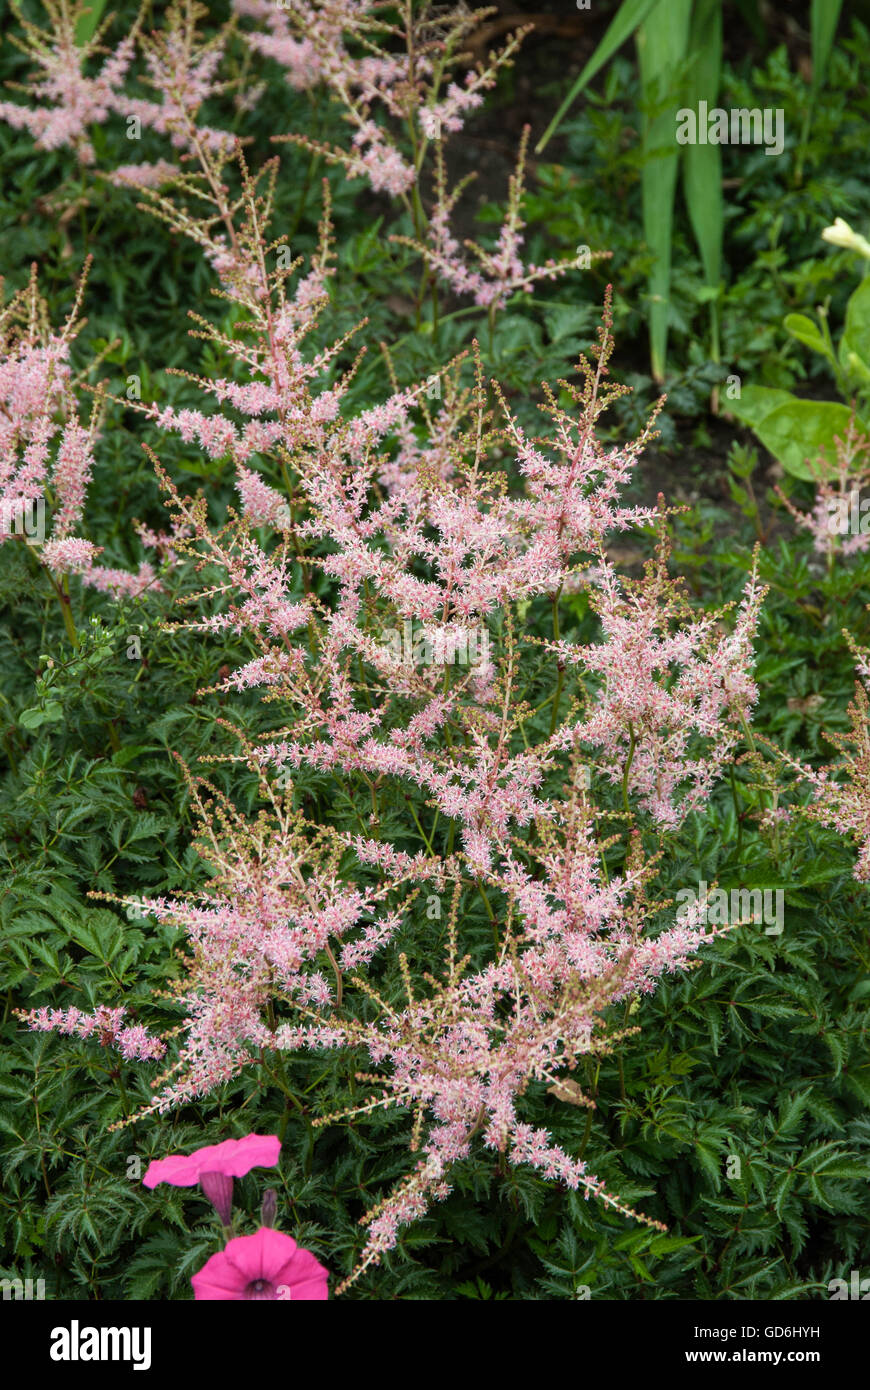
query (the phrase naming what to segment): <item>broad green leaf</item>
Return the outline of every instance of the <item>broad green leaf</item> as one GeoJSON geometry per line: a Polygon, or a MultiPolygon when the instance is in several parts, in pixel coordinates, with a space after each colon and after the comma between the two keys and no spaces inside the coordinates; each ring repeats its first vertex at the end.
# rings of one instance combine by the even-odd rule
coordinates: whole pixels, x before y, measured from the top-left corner
{"type": "Polygon", "coordinates": [[[817,325],[807,315],[791,313],[783,320],[785,329],[795,339],[811,349],[825,356],[830,360],[831,356],[829,348],[817,325]]]}
{"type": "Polygon", "coordinates": [[[663,10],[667,8],[660,0],[625,0],[612,21],[595,51],[572,86],[537,145],[536,153],[540,154],[557,128],[569,107],[592,79],[634,32],[656,5],[662,4],[663,10]]]}
{"type": "Polygon", "coordinates": [[[760,424],[753,427],[762,443],[792,476],[810,481],[836,467],[835,437],[844,437],[848,428],[852,412],[844,405],[834,402],[803,400],[794,398],[764,417],[760,424]]]}
{"type": "Polygon", "coordinates": [[[57,722],[63,718],[63,707],[58,701],[50,700],[42,707],[34,707],[23,711],[20,716],[19,721],[22,726],[29,729],[35,729],[46,723],[57,722]]]}

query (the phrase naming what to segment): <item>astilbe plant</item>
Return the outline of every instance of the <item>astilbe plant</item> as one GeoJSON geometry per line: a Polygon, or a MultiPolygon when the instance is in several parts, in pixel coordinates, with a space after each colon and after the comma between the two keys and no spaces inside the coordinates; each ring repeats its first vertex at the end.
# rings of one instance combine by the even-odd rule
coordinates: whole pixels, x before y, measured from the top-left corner
{"type": "Polygon", "coordinates": [[[88,127],[103,123],[122,99],[123,84],[135,55],[137,23],[112,53],[100,43],[110,20],[105,21],[85,43],[77,43],[76,33],[79,23],[88,12],[88,4],[66,0],[45,0],[43,6],[48,24],[44,29],[19,16],[24,35],[9,34],[10,39],[36,63],[36,71],[23,91],[33,103],[0,101],[0,119],[16,129],[27,129],[43,149],[72,147],[81,163],[92,164],[96,158],[88,127]],[[104,60],[97,75],[88,75],[88,70],[100,56],[104,60]]]}
{"type": "Polygon", "coordinates": [[[77,392],[100,359],[75,376],[70,360],[71,348],[84,322],[78,317],[87,275],[81,277],[72,309],[60,330],[52,327],[38,289],[35,265],[28,285],[0,311],[0,543],[23,542],[46,573],[60,603],[67,631],[75,644],[76,635],[70,607],[69,574],[76,573],[85,584],[115,594],[137,594],[156,583],[156,571],[144,561],[136,575],[94,563],[102,549],[81,534],[88,485],[92,477],[102,404],[99,390],[93,397],[89,415],[85,418],[77,392]]]}
{"type": "MultiPolygon", "coordinates": [[[[85,0],[45,0],[46,28],[41,28],[19,16],[23,35],[10,34],[11,38],[38,66],[29,83],[19,88],[30,101],[0,101],[0,119],[15,128],[28,130],[42,149],[72,148],[82,165],[97,165],[91,129],[114,117],[126,121],[128,139],[138,140],[143,127],[169,137],[171,153],[190,154],[204,147],[214,150],[233,145],[233,134],[201,123],[199,119],[202,104],[231,90],[235,84],[220,79],[219,71],[233,27],[232,21],[206,39],[200,32],[201,22],[209,16],[208,8],[191,0],[177,0],[166,8],[161,29],[143,32],[141,12],[126,35],[111,50],[102,41],[113,22],[110,14],[87,41],[77,41],[77,31],[90,12],[85,0]],[[146,98],[130,87],[138,55],[145,65],[139,81],[153,94],[146,98]],[[99,72],[92,72],[101,58],[99,72]]],[[[153,187],[178,174],[175,161],[162,160],[124,165],[108,173],[113,182],[153,187]]],[[[256,91],[246,93],[248,107],[256,101],[256,91]]]]}
{"type": "Polygon", "coordinates": [[[830,465],[823,452],[816,461],[808,460],[815,476],[816,495],[811,510],[807,512],[799,510],[777,485],[776,491],[784,506],[797,524],[812,535],[815,551],[825,558],[830,571],[837,556],[847,557],[866,548],[870,542],[867,521],[862,517],[857,525],[853,525],[858,513],[860,493],[870,481],[870,438],[853,413],[842,437],[834,437],[834,463],[830,465]]]}
{"type": "Polygon", "coordinates": [[[810,790],[809,802],[800,806],[799,814],[804,818],[825,825],[857,844],[858,855],[852,875],[860,882],[870,882],[870,696],[870,651],[857,645],[849,632],[843,633],[855,659],[860,679],[855,682],[854,695],[848,706],[849,731],[845,733],[828,732],[826,739],[836,750],[840,758],[829,766],[813,767],[764,740],[778,762],[797,776],[798,785],[810,790]]]}
{"type": "MultiPolygon", "coordinates": [[[[257,105],[263,84],[221,78],[221,65],[241,19],[261,26],[243,30],[242,38],[257,59],[271,58],[286,67],[288,83],[298,91],[326,91],[344,116],[351,134],[346,145],[325,144],[297,131],[271,136],[275,142],[289,141],[342,168],[348,178],[366,177],[373,191],[394,201],[397,214],[407,213],[414,235],[395,234],[391,239],[420,255],[425,267],[417,297],[418,319],[424,297],[431,297],[436,334],[440,297],[471,295],[475,306],[487,309],[491,334],[496,314],[512,296],[577,268],[577,260],[524,263],[523,177],[528,130],[522,137],[516,170],[510,179],[505,217],[491,251],[468,238],[460,245],[450,222],[469,176],[449,189],[443,150],[513,58],[527,31],[520,27],[502,48],[472,69],[461,45],[490,11],[404,3],[397,8],[351,0],[289,0],[281,7],[263,0],[235,0],[233,18],[206,38],[201,29],[210,12],[194,0],[177,0],[168,6],[160,28],[146,33],[139,18],[113,51],[102,44],[110,19],[85,44],[76,45],[76,28],[88,12],[85,1],[49,0],[45,30],[25,22],[17,43],[34,57],[42,72],[24,90],[33,102],[0,102],[0,120],[30,131],[42,147],[72,146],[83,164],[97,164],[89,128],[112,117],[122,118],[134,144],[144,128],[168,137],[171,157],[97,170],[97,176],[130,190],[183,189],[180,161],[195,187],[201,175],[216,202],[222,199],[221,172],[238,139],[228,131],[202,123],[202,107],[232,91],[240,114],[257,105]],[[99,56],[106,59],[98,75],[88,75],[99,56]]],[[[583,268],[611,253],[584,248],[583,268]]],[[[78,207],[89,196],[81,185],[65,200],[78,207]]],[[[236,254],[229,244],[218,255],[236,254]]]]}
{"type": "Polygon", "coordinates": [[[294,132],[286,137],[342,165],[351,178],[365,177],[374,191],[412,200],[429,143],[462,130],[467,114],[483,104],[483,93],[494,86],[499,71],[510,62],[527,30],[520,29],[477,70],[467,69],[462,44],[490,11],[417,4],[404,0],[397,7],[368,0],[289,0],[280,8],[263,0],[233,0],[236,14],[261,24],[265,30],[245,31],[244,39],[255,53],[274,59],[286,69],[286,81],[300,92],[324,86],[341,110],[351,132],[349,147],[326,145],[294,132]],[[460,81],[452,80],[459,66],[466,67],[460,81]]]}
{"type": "Polygon", "coordinates": [[[204,499],[185,499],[152,453],[174,514],[175,547],[214,581],[193,598],[207,611],[180,625],[194,632],[244,634],[256,654],[217,685],[222,693],[260,687],[284,722],[256,739],[236,728],[241,759],[258,777],[263,806],[252,819],[207,780],[187,773],[211,877],[207,890],[187,898],[142,898],[137,907],[184,930],[191,950],[174,992],[184,1015],[178,1056],[156,1084],[150,1112],[177,1106],[264,1059],[288,1053],[339,1048],[367,1061],[370,1095],[355,1111],[398,1106],[412,1116],[410,1173],[365,1219],[369,1236],[351,1280],[395,1245],[401,1228],[449,1191],[452,1169],[478,1146],[630,1211],[584,1164],[524,1118],[523,1096],[535,1082],[559,1086],[580,1060],[616,1049],[627,1030],[604,1022],[606,1007],[647,994],[722,930],[705,926],[700,907],[654,932],[661,906],[648,895],[655,868],[631,822],[668,827],[703,804],[754,703],[751,639],[762,593],[752,576],[739,617],[693,615],[667,568],[665,535],[642,581],[621,579],[606,551],[612,533],[666,522],[661,507],[624,507],[619,496],[648,433],[624,449],[599,443],[598,418],[620,389],[608,383],[609,301],[591,360],[580,360],[581,387],[562,382],[570,408],[546,394],[542,436],[530,437],[487,381],[478,352],[445,365],[437,401],[419,384],[364,410],[349,403],[355,365],[338,366],[347,343],[313,344],[329,271],[328,223],[310,272],[287,294],[294,267],[269,268],[277,246],[266,242],[273,166],[254,179],[237,151],[242,193],[230,199],[219,152],[208,153],[203,182],[182,178],[182,196],[145,194],[157,214],[201,245],[235,310],[232,338],[199,317],[196,331],[235,361],[233,377],[195,378],[219,407],[208,412],[141,405],[157,425],[234,464],[243,510],[214,530],[204,499]],[[358,831],[312,820],[296,795],[296,781],[312,772],[355,803],[358,831]],[[599,641],[578,645],[561,639],[558,612],[564,593],[584,596],[601,618],[599,641]],[[553,637],[544,644],[526,637],[521,615],[538,599],[553,610],[553,637]],[[424,897],[448,904],[446,936],[419,946],[424,897]],[[400,799],[423,847],[409,853],[407,830],[391,837],[385,808],[400,799]],[[477,898],[485,904],[492,943],[482,941],[471,910],[477,898]],[[610,870],[603,855],[628,833],[621,872],[610,870]],[[495,465],[506,448],[517,457],[519,485],[495,465]],[[405,997],[382,985],[382,968],[393,960],[405,997]],[[549,677],[551,694],[534,708],[526,692],[549,677]],[[621,785],[622,811],[607,810],[607,784],[621,785]],[[188,207],[196,189],[208,206],[199,220],[188,207]],[[412,653],[388,639],[396,631],[412,635],[412,653]]]}

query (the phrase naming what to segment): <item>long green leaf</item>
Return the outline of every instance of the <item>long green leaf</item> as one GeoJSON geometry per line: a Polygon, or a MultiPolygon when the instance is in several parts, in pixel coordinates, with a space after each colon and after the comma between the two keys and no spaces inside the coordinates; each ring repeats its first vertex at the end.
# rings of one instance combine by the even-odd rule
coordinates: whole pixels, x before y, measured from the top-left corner
{"type": "Polygon", "coordinates": [[[97,28],[108,0],[90,0],[89,7],[79,16],[75,29],[75,42],[78,47],[83,47],[93,36],[97,28]]]}
{"type": "MultiPolygon", "coordinates": [[[[691,224],[701,258],[706,285],[716,291],[720,284],[724,219],[721,150],[719,144],[697,144],[684,146],[683,188],[691,224]]],[[[722,0],[694,0],[689,42],[691,65],[685,103],[697,111],[700,100],[706,101],[710,107],[715,106],[720,86],[722,55],[722,0]]],[[[711,300],[711,359],[719,361],[719,306],[717,300],[711,300]]]]}
{"type": "Polygon", "coordinates": [[[536,152],[540,154],[552,136],[568,109],[580,93],[598,72],[635,31],[654,7],[661,4],[664,10],[668,8],[663,0],[624,0],[594,53],[583,69],[560,106],[536,147],[536,152]]]}
{"type": "Polygon", "coordinates": [[[812,78],[812,95],[814,99],[823,83],[842,7],[842,0],[812,0],[811,11],[811,44],[813,73],[812,78]]]}
{"type": "Polygon", "coordinates": [[[811,43],[813,75],[796,153],[795,179],[798,184],[802,183],[804,162],[814,106],[822,87],[842,7],[842,0],[811,0],[811,43]]]}
{"type": "Polygon", "coordinates": [[[645,240],[655,258],[648,282],[651,367],[654,378],[662,382],[665,372],[669,309],[674,201],[680,149],[676,142],[675,118],[682,89],[682,70],[688,47],[691,0],[668,0],[667,4],[648,16],[635,33],[644,101],[642,140],[644,159],[642,173],[643,219],[645,240]]]}

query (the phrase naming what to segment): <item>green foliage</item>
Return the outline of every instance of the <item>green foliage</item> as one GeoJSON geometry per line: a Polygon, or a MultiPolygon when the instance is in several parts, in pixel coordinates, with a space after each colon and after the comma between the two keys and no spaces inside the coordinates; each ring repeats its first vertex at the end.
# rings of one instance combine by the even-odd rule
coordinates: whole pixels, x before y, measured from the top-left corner
{"type": "MultiPolygon", "coordinates": [[[[148,1159],[256,1130],[282,1137],[282,1161],[274,1174],[283,1227],[326,1263],[348,1269],[360,1243],[359,1218],[409,1166],[404,1120],[386,1114],[314,1127],[358,1095],[357,1058],[290,1056],[283,1071],[258,1060],[208,1100],[134,1126],[122,1123],[148,1101],[160,1065],[127,1064],[97,1043],[25,1031],[12,1010],[106,1004],[169,1029],[179,1021],[168,994],[178,973],[176,932],[137,913],[136,897],[177,894],[205,884],[182,766],[236,751],[221,718],[253,732],[270,722],[253,698],[197,694],[252,653],[230,634],[199,644],[164,629],[179,597],[210,577],[170,575],[162,593],[122,605],[89,590],[73,591],[77,644],[71,645],[52,594],[17,544],[0,546],[2,773],[0,789],[0,988],[4,997],[0,1056],[1,1274],[45,1278],[53,1298],[188,1299],[190,1276],[222,1242],[215,1216],[198,1195],[140,1184],[148,1159]]],[[[657,901],[701,881],[784,892],[784,932],[746,925],[705,951],[701,966],[611,1022],[638,1028],[615,1056],[582,1065],[576,1078],[597,1108],[572,1107],[540,1085],[527,1097],[530,1115],[619,1195],[668,1227],[650,1231],[479,1149],[457,1172],[454,1188],[348,1296],[364,1299],[684,1299],[825,1298],[828,1280],[870,1263],[870,997],[867,890],[852,879],[854,853],[841,838],[792,814],[770,826],[770,765],[744,758],[705,814],[662,836],[657,901]]],[[[796,400],[789,389],[805,371],[803,346],[859,389],[870,357],[866,279],[845,307],[840,256],[819,255],[818,227],[843,205],[870,212],[870,185],[854,156],[866,149],[866,93],[851,89],[865,30],[832,52],[802,153],[804,181],[796,187],[788,160],[749,159],[725,210],[732,278],[721,294],[722,359],[751,378],[734,409],[803,485],[795,447],[843,422],[834,404],[796,400]],[[827,295],[846,319],[839,350],[805,312],[827,295]]],[[[863,553],[825,573],[806,539],[770,522],[755,452],[737,443],[729,457],[730,508],[702,499],[674,521],[675,559],[699,608],[735,600],[762,531],[761,575],[770,588],[759,641],[757,731],[816,763],[831,758],[822,731],[845,731],[854,671],[842,628],[869,645],[870,561],[863,553]]],[[[5,175],[1,224],[10,279],[18,285],[37,257],[53,314],[60,318],[85,251],[96,251],[85,346],[102,348],[122,334],[104,362],[117,396],[136,373],[144,396],[186,404],[188,386],[163,370],[190,360],[182,308],[208,299],[209,272],[186,246],[146,225],[123,190],[77,188],[63,152],[36,157],[27,138],[0,126],[5,175]],[[83,218],[48,217],[45,202],[62,184],[84,202],[83,218]]],[[[340,254],[325,332],[347,332],[365,303],[371,342],[387,341],[402,381],[422,375],[477,336],[488,346],[487,365],[533,408],[532,381],[558,378],[590,338],[604,275],[597,269],[576,293],[562,285],[513,302],[488,339],[485,315],[462,311],[416,322],[414,265],[355,186],[329,171],[340,254]]],[[[630,111],[643,99],[628,64],[616,58],[581,119],[567,125],[564,163],[540,166],[527,201],[535,260],[584,242],[613,248],[618,352],[637,365],[646,353],[644,292],[658,248],[642,234],[641,196],[660,178],[651,131],[644,151],[623,138],[630,111]]],[[[667,320],[681,359],[670,399],[696,425],[720,369],[707,330],[718,280],[716,211],[699,221],[714,165],[685,163],[691,225],[675,212],[667,320]]],[[[118,405],[88,500],[88,522],[113,562],[130,564],[131,521],[163,522],[138,416],[118,405]]],[[[277,217],[296,255],[315,246],[321,165],[289,148],[277,217]]],[[[251,161],[269,156],[271,131],[299,125],[328,140],[337,114],[276,80],[255,119],[251,161]]],[[[165,448],[166,467],[221,512],[233,499],[227,478],[177,442],[165,448]]],[[[779,53],[755,76],[796,122],[807,90],[779,53]]],[[[208,776],[247,810],[256,805],[256,782],[237,764],[215,761],[208,776]]],[[[374,352],[358,374],[355,400],[376,399],[388,374],[374,352]]],[[[311,816],[325,815],[323,782],[307,772],[295,784],[311,816]]],[[[239,1182],[237,1205],[253,1229],[263,1174],[239,1182]]],[[[384,828],[416,839],[404,804],[384,799],[384,828]]],[[[754,78],[731,68],[721,80],[738,105],[754,78]]],[[[574,600],[565,638],[589,636],[589,614],[574,600]]],[[[351,801],[328,806],[331,824],[358,829],[351,801]]],[[[532,634],[548,637],[549,610],[539,604],[526,614],[532,634]]],[[[2,77],[20,81],[21,60],[4,46],[2,77]]],[[[639,370],[640,403],[621,406],[621,428],[654,386],[639,370]]],[[[124,137],[97,131],[120,164],[124,137]]],[[[606,38],[599,67],[629,33],[606,38]]],[[[814,43],[828,43],[814,6],[814,43]]],[[[642,23],[650,5],[633,6],[632,24],[642,23]]],[[[217,352],[202,370],[227,371],[217,352]]],[[[404,213],[389,228],[411,235],[404,213]]]]}
{"type": "Polygon", "coordinates": [[[852,404],[804,399],[786,391],[760,386],[749,386],[731,406],[734,414],[751,426],[756,435],[790,475],[806,480],[837,475],[837,441],[845,439],[853,414],[858,427],[865,431],[870,389],[870,275],[864,278],[847,302],[844,332],[835,351],[825,312],[818,313],[818,326],[804,314],[788,314],[783,327],[798,342],[824,357],[833,371],[843,395],[863,409],[864,415],[856,414],[852,404]]]}

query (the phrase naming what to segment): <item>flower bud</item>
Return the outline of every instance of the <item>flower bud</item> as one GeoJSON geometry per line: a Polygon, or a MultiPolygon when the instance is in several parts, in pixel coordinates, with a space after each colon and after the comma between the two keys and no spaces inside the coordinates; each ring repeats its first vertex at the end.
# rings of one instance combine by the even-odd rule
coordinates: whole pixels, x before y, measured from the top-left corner
{"type": "Polygon", "coordinates": [[[270,1188],[264,1193],[261,1210],[261,1215],[262,1225],[266,1227],[274,1227],[277,1211],[277,1194],[275,1188],[270,1188]]]}
{"type": "Polygon", "coordinates": [[[836,246],[857,252],[870,260],[870,243],[862,236],[854,231],[844,219],[837,217],[832,225],[825,228],[821,233],[822,239],[836,246]]]}

